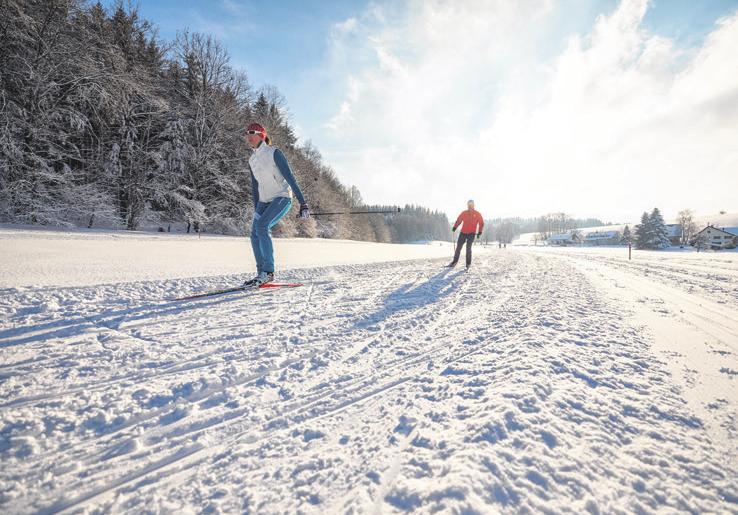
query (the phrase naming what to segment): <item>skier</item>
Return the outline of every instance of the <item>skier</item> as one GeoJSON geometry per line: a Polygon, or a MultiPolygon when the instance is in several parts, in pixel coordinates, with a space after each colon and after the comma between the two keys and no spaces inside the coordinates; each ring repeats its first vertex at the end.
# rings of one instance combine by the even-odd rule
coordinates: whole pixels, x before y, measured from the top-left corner
{"type": "Polygon", "coordinates": [[[257,276],[244,282],[245,287],[258,287],[274,280],[274,265],[273,246],[271,238],[271,229],[291,208],[293,191],[300,204],[299,217],[306,218],[310,216],[308,206],[282,151],[272,145],[265,128],[256,122],[247,127],[247,141],[253,152],[249,159],[249,164],[251,171],[252,193],[254,204],[254,214],[251,233],[251,242],[257,266],[257,276]]]}
{"type": "Polygon", "coordinates": [[[457,243],[453,261],[446,267],[454,267],[458,262],[460,255],[461,249],[466,243],[466,265],[467,269],[471,266],[472,256],[472,244],[476,236],[477,238],[481,237],[484,225],[484,221],[482,215],[474,209],[474,201],[470,199],[467,203],[467,210],[463,211],[458,217],[452,228],[453,233],[459,226],[463,224],[457,243]]]}

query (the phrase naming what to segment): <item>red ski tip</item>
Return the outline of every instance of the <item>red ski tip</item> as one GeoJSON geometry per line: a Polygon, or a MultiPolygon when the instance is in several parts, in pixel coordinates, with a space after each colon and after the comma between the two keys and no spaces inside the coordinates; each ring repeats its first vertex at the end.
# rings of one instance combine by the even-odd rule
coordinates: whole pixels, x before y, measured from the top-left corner
{"type": "Polygon", "coordinates": [[[301,283],[275,283],[271,282],[273,283],[266,283],[259,285],[259,288],[263,289],[264,288],[271,288],[292,287],[296,287],[305,286],[301,283]]]}

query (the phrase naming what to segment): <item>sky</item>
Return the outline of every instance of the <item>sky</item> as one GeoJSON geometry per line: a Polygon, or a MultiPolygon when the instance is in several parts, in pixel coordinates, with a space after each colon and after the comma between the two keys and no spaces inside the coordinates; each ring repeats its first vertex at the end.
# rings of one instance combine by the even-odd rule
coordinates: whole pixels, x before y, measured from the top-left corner
{"type": "Polygon", "coordinates": [[[435,0],[351,1],[143,0],[138,4],[141,14],[157,26],[160,37],[171,40],[183,28],[215,35],[229,50],[234,67],[246,71],[253,86],[274,85],[286,96],[290,119],[303,143],[311,141],[345,184],[358,186],[367,204],[418,204],[442,210],[454,217],[471,197],[485,217],[538,215],[558,211],[615,222],[634,221],[657,205],[669,219],[685,207],[705,216],[721,210],[738,211],[738,43],[738,0],[435,0]]]}

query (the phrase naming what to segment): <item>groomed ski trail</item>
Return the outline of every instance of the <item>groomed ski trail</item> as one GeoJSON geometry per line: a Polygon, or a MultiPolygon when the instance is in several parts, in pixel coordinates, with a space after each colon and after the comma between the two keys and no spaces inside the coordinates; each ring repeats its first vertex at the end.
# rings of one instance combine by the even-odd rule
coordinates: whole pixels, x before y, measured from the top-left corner
{"type": "Polygon", "coordinates": [[[587,272],[558,257],[503,250],[477,256],[471,271],[444,269],[445,260],[342,266],[291,272],[286,279],[309,283],[309,287],[279,291],[272,295],[231,296],[166,305],[141,301],[223,286],[230,277],[57,289],[29,289],[13,292],[13,315],[0,329],[0,342],[5,358],[0,370],[3,470],[0,476],[0,510],[12,512],[74,512],[93,509],[117,511],[331,512],[382,513],[412,510],[576,511],[645,511],[665,506],[675,510],[724,511],[738,508],[736,475],[671,381],[666,364],[652,351],[649,336],[624,320],[619,308],[590,282],[587,272]]]}

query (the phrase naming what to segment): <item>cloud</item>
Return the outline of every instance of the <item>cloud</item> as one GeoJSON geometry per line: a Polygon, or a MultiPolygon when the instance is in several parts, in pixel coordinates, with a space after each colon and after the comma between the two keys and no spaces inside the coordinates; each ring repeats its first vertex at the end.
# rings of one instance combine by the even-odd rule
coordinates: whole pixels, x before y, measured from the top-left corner
{"type": "Polygon", "coordinates": [[[236,1],[232,0],[222,0],[222,5],[224,10],[232,15],[236,15],[241,16],[246,13],[246,6],[236,1]]]}
{"type": "Polygon", "coordinates": [[[341,22],[338,23],[333,26],[333,38],[340,38],[346,35],[352,33],[356,29],[357,25],[357,20],[355,17],[351,17],[341,22]]]}
{"type": "Polygon", "coordinates": [[[682,48],[673,40],[645,30],[642,22],[649,5],[647,0],[624,0],[611,12],[599,15],[582,35],[560,32],[561,15],[575,15],[564,4],[541,0],[501,1],[445,1],[374,4],[365,12],[336,26],[331,34],[331,53],[326,67],[345,88],[316,143],[341,176],[359,187],[367,200],[385,203],[418,203],[456,212],[471,195],[487,215],[534,215],[555,210],[614,219],[629,219],[657,204],[669,215],[687,206],[705,212],[737,208],[738,174],[738,102],[738,12],[719,20],[699,48],[682,48]]]}
{"type": "Polygon", "coordinates": [[[336,132],[341,130],[341,128],[353,123],[352,105],[358,101],[360,90],[360,84],[354,77],[348,77],[347,81],[348,89],[345,100],[341,104],[338,113],[329,120],[325,125],[329,130],[336,132]]]}
{"type": "Polygon", "coordinates": [[[184,16],[179,12],[172,13],[172,17],[177,20],[179,31],[185,26],[190,30],[214,36],[220,41],[226,43],[239,40],[252,35],[260,28],[253,18],[248,3],[240,3],[234,0],[224,0],[219,4],[214,5],[207,9],[199,4],[183,10],[184,16]]]}

